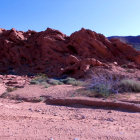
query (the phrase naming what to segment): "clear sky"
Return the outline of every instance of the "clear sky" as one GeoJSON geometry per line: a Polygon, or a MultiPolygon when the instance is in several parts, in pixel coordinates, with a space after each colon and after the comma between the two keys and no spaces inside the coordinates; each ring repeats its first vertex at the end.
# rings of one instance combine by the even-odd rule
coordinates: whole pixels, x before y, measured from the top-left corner
{"type": "Polygon", "coordinates": [[[68,35],[69,35],[73,32],[78,30],[82,28],[82,27],[96,31],[97,33],[101,33],[106,36],[119,35],[140,35],[140,0],[0,0],[0,28],[10,29],[15,28],[19,30],[27,31],[29,29],[39,31],[45,30],[48,27],[52,28],[57,29],[68,35]]]}

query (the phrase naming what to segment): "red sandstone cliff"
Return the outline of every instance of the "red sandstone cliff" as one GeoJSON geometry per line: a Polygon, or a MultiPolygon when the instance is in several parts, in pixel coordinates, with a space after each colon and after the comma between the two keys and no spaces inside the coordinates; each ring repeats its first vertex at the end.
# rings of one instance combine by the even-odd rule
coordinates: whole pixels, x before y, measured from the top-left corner
{"type": "Polygon", "coordinates": [[[126,64],[130,62],[134,62],[136,66],[140,66],[140,53],[130,46],[122,42],[117,39],[113,39],[109,40],[104,36],[102,34],[98,34],[90,30],[82,29],[80,31],[74,32],[71,36],[67,36],[59,31],[48,28],[46,31],[39,32],[31,31],[24,32],[13,29],[10,30],[0,29],[0,73],[9,73],[11,72],[23,74],[39,73],[41,72],[45,73],[50,76],[59,76],[64,74],[73,76],[77,77],[81,77],[85,74],[87,70],[96,66],[102,66],[107,68],[108,63],[118,62],[118,65],[126,64]]]}

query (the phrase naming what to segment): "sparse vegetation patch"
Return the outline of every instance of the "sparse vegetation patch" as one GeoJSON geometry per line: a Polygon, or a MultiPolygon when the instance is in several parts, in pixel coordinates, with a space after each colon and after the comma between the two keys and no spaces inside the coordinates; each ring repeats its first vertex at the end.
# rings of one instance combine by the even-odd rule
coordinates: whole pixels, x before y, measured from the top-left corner
{"type": "Polygon", "coordinates": [[[68,77],[69,78],[59,80],[64,83],[64,84],[76,86],[82,86],[83,84],[83,82],[75,79],[76,78],[72,78],[68,77]]]}
{"type": "Polygon", "coordinates": [[[30,83],[30,84],[35,85],[44,85],[45,87],[49,87],[51,85],[62,85],[63,84],[77,86],[82,86],[83,84],[83,82],[75,79],[75,78],[68,77],[68,78],[63,79],[59,79],[49,78],[45,75],[40,75],[42,74],[38,75],[31,80],[30,83]]]}
{"type": "Polygon", "coordinates": [[[140,81],[133,80],[127,79],[129,80],[122,80],[120,83],[120,87],[121,87],[123,91],[130,92],[140,92],[140,81]]]}

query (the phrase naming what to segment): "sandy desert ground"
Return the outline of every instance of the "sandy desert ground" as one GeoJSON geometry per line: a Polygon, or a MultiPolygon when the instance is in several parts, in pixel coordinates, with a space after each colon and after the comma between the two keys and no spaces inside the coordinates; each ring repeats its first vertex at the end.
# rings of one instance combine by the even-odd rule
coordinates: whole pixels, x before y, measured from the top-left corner
{"type": "MultiPolygon", "coordinates": [[[[49,105],[43,102],[37,103],[26,102],[21,100],[17,100],[5,99],[1,98],[0,101],[0,139],[3,140],[133,140],[140,140],[140,112],[132,112],[117,110],[102,108],[89,107],[81,105],[64,106],[54,105],[49,105]]],[[[10,93],[14,95],[19,94],[29,97],[32,96],[37,96],[42,93],[50,95],[49,94],[60,97],[70,96],[73,92],[75,88],[71,86],[57,86],[51,87],[45,90],[39,86],[29,86],[19,89],[10,93]]]]}
{"type": "Polygon", "coordinates": [[[24,139],[31,140],[51,140],[52,137],[55,140],[95,140],[93,139],[100,140],[139,140],[140,136],[140,113],[134,113],[111,110],[99,109],[93,108],[89,108],[85,106],[70,106],[72,107],[62,106],[47,105],[44,103],[32,103],[13,101],[6,99],[1,99],[0,102],[0,131],[0,139],[3,140],[26,140],[24,139]]]}

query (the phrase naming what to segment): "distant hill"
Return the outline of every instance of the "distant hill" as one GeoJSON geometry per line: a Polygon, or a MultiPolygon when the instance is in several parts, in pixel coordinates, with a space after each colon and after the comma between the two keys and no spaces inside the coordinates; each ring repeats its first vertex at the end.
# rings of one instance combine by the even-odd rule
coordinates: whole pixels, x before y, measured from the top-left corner
{"type": "Polygon", "coordinates": [[[135,49],[140,51],[140,35],[138,36],[114,36],[108,37],[109,39],[113,38],[117,38],[121,40],[123,42],[133,45],[135,49]]]}

